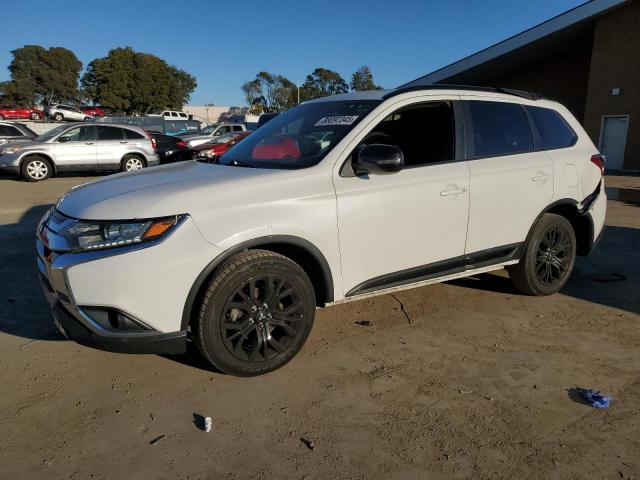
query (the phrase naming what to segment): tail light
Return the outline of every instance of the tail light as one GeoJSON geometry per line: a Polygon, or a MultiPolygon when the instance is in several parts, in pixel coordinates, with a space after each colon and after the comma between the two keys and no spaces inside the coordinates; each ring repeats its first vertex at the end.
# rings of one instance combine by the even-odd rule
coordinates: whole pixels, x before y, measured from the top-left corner
{"type": "Polygon", "coordinates": [[[147,136],[150,140],[154,151],[157,150],[157,144],[155,138],[153,138],[149,132],[145,129],[144,131],[147,136]]]}
{"type": "Polygon", "coordinates": [[[600,171],[602,176],[604,176],[605,170],[605,156],[601,154],[591,155],[591,162],[598,167],[600,171]]]}
{"type": "Polygon", "coordinates": [[[182,140],[178,140],[176,144],[179,148],[187,148],[187,144],[186,142],[182,140]]]}

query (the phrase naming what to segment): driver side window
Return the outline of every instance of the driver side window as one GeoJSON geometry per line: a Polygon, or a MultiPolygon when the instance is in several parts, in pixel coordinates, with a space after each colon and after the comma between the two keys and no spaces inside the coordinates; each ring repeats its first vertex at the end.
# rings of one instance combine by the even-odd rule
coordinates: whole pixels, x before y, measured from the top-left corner
{"type": "Polygon", "coordinates": [[[62,134],[58,140],[59,141],[76,142],[94,140],[93,127],[78,127],[70,130],[62,134]],[[62,138],[66,138],[65,140],[61,140],[62,138]]]}
{"type": "Polygon", "coordinates": [[[406,167],[425,165],[444,162],[454,160],[455,131],[453,107],[449,101],[423,103],[401,108],[381,121],[372,131],[367,134],[361,145],[381,144],[396,146],[402,150],[406,167]]]}

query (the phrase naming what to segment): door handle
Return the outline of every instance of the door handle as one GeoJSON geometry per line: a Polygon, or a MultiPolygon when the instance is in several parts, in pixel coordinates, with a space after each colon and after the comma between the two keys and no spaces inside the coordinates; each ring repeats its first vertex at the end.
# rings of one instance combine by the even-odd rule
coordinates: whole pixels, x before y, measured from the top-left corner
{"type": "Polygon", "coordinates": [[[85,142],[86,145],[91,145],[95,144],[95,142],[85,142]]]}
{"type": "Polygon", "coordinates": [[[531,181],[539,183],[543,183],[552,178],[552,177],[553,176],[542,173],[542,174],[532,177],[531,181]]]}
{"type": "Polygon", "coordinates": [[[128,144],[128,141],[121,141],[118,143],[123,144],[128,144]]]}
{"type": "Polygon", "coordinates": [[[466,188],[456,188],[458,187],[442,191],[440,192],[440,196],[452,196],[461,195],[461,194],[466,192],[466,188]]]}

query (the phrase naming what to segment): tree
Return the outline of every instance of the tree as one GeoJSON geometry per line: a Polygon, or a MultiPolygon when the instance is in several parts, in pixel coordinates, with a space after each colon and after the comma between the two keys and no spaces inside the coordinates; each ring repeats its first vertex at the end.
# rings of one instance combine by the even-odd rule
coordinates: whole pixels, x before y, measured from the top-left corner
{"type": "Polygon", "coordinates": [[[14,57],[9,66],[10,80],[1,84],[0,88],[3,92],[3,97],[12,101],[31,104],[48,103],[53,100],[62,101],[74,101],[78,96],[78,80],[82,65],[74,53],[63,47],[53,47],[48,50],[38,45],[26,45],[11,52],[14,57]]]}
{"type": "Polygon", "coordinates": [[[366,66],[362,66],[352,74],[352,78],[350,84],[351,90],[356,91],[377,90],[382,88],[380,86],[376,86],[373,80],[373,76],[370,68],[366,66]]]}
{"type": "Polygon", "coordinates": [[[84,95],[99,104],[115,110],[130,113],[143,113],[164,108],[179,109],[188,102],[191,94],[197,85],[195,78],[186,72],[168,64],[162,59],[154,55],[135,51],[130,47],[111,49],[106,57],[94,59],[89,65],[81,81],[84,95]]]}
{"type": "Polygon", "coordinates": [[[297,102],[297,88],[295,84],[283,76],[260,71],[254,79],[243,84],[241,88],[252,113],[272,112],[285,110],[294,106],[297,102]]]}
{"type": "Polygon", "coordinates": [[[313,73],[307,76],[300,90],[300,95],[302,100],[306,100],[321,97],[348,92],[349,87],[339,73],[325,68],[316,68],[313,73]]]}

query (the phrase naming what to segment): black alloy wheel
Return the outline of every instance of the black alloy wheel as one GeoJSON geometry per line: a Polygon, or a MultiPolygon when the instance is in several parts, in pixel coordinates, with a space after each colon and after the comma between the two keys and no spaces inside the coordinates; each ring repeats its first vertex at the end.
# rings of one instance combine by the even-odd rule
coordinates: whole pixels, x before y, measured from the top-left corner
{"type": "Polygon", "coordinates": [[[533,227],[525,243],[523,254],[518,264],[507,267],[508,272],[514,286],[524,293],[531,295],[549,295],[560,291],[566,284],[574,268],[576,257],[576,236],[570,221],[561,215],[547,213],[542,216],[533,227]]]}
{"type": "Polygon", "coordinates": [[[572,259],[572,245],[566,230],[553,226],[546,231],[538,244],[535,267],[538,280],[545,285],[551,286],[563,280],[566,275],[572,259]]]}
{"type": "Polygon", "coordinates": [[[258,375],[280,368],[295,356],[305,343],[313,325],[316,304],[313,286],[305,271],[291,259],[272,251],[255,249],[241,252],[231,257],[218,267],[203,293],[198,318],[194,319],[191,327],[193,339],[203,356],[218,369],[231,375],[246,376],[258,375]]]}
{"type": "Polygon", "coordinates": [[[279,275],[266,274],[250,278],[236,289],[228,299],[223,309],[223,317],[222,332],[223,340],[230,353],[242,361],[252,361],[269,360],[286,351],[295,340],[304,314],[304,305],[300,293],[291,281],[279,275]]]}

